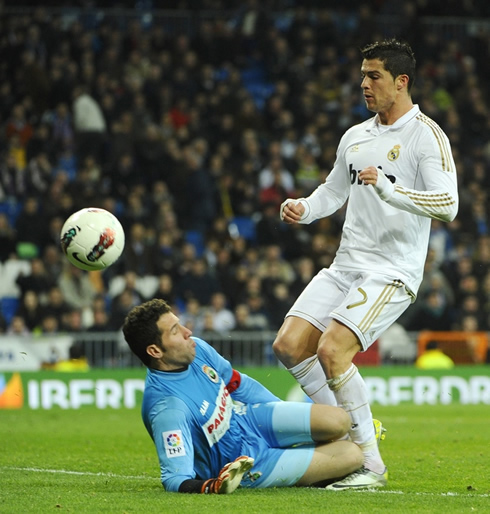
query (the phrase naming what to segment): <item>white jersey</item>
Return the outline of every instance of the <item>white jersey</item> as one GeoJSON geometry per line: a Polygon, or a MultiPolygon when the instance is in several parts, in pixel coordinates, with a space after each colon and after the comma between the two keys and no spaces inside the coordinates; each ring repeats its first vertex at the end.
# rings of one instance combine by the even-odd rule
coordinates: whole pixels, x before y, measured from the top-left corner
{"type": "Polygon", "coordinates": [[[458,196],[456,170],[448,138],[437,124],[421,112],[417,104],[412,109],[391,126],[379,125],[377,116],[351,128],[344,135],[338,147],[335,165],[328,177],[308,198],[299,199],[306,209],[300,223],[309,223],[332,214],[348,201],[341,242],[331,268],[346,271],[368,271],[388,275],[401,280],[415,295],[422,280],[430,233],[431,218],[452,222],[458,210],[458,196]],[[377,167],[379,172],[376,186],[364,185],[358,178],[359,172],[369,166],[377,167]]]}

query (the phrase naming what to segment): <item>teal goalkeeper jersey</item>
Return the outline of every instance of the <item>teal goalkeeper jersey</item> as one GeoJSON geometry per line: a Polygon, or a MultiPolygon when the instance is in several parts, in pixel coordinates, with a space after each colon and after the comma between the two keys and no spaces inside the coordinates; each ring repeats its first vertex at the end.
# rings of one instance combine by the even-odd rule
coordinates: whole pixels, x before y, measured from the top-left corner
{"type": "MultiPolygon", "coordinates": [[[[254,379],[233,370],[231,364],[202,339],[194,338],[196,345],[196,358],[184,372],[166,372],[148,369],[142,408],[143,421],[156,446],[160,465],[162,483],[167,491],[178,491],[180,484],[187,479],[206,479],[216,477],[224,465],[243,454],[254,458],[272,446],[276,446],[272,426],[272,419],[263,420],[272,427],[264,436],[263,426],[259,434],[256,417],[251,415],[253,404],[280,401],[277,397],[254,379]],[[240,379],[238,388],[230,393],[233,387],[226,388],[231,379],[236,386],[236,378],[240,379]]],[[[273,469],[277,459],[272,459],[266,465],[273,469]]],[[[267,469],[261,468],[266,475],[267,469]]]]}

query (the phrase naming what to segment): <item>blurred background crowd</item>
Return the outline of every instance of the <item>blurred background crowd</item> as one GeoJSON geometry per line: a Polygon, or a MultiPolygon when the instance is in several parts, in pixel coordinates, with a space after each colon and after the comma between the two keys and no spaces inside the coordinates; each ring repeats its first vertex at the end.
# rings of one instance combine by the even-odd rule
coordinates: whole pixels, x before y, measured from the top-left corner
{"type": "Polygon", "coordinates": [[[450,224],[433,221],[426,275],[418,299],[399,322],[408,330],[490,330],[490,88],[490,3],[478,0],[341,2],[278,0],[272,1],[176,0],[164,2],[167,12],[156,9],[158,2],[64,2],[43,2],[43,7],[27,8],[28,2],[2,3],[0,21],[0,332],[16,334],[119,330],[127,310],[146,299],[158,296],[169,301],[193,333],[277,329],[292,302],[319,269],[331,263],[339,242],[344,210],[308,226],[289,226],[279,222],[278,211],[283,199],[308,195],[325,179],[333,165],[339,139],[347,128],[370,117],[360,92],[360,46],[392,35],[408,40],[415,51],[419,67],[412,98],[449,136],[457,166],[461,201],[459,216],[450,224]],[[66,218],[81,207],[102,206],[119,217],[126,231],[126,248],[119,262],[104,272],[84,272],[68,264],[59,247],[60,230],[66,218]]]}

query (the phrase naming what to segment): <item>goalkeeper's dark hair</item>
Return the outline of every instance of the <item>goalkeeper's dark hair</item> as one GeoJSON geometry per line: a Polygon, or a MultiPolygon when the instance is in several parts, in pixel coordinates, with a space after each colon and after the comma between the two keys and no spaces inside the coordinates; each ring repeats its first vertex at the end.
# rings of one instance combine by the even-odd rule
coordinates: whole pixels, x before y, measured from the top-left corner
{"type": "Polygon", "coordinates": [[[131,309],[125,319],[122,330],[126,341],[132,351],[147,367],[151,367],[152,362],[152,358],[146,351],[148,346],[153,344],[161,346],[161,330],[158,328],[157,323],[162,314],[171,312],[171,308],[163,299],[153,299],[131,309]]]}
{"type": "Polygon", "coordinates": [[[384,64],[384,68],[395,78],[403,74],[407,75],[410,78],[406,88],[410,92],[415,80],[416,68],[416,60],[413,51],[408,43],[394,38],[377,42],[371,43],[361,49],[361,53],[364,59],[370,60],[374,59],[378,59],[384,64]]]}

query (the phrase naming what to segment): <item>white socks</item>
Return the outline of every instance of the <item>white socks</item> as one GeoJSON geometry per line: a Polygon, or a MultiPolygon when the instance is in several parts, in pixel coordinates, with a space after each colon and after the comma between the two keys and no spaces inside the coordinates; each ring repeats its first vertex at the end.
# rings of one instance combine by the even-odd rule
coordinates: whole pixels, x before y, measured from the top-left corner
{"type": "Polygon", "coordinates": [[[385,466],[381,457],[375,435],[372,417],[365,384],[356,366],[352,364],[346,372],[339,376],[328,380],[316,354],[288,370],[301,386],[303,390],[311,399],[315,403],[325,404],[342,407],[350,416],[352,421],[352,426],[349,432],[351,440],[360,446],[365,456],[365,465],[368,469],[377,473],[385,472],[385,466]]]}
{"type": "Polygon", "coordinates": [[[328,386],[325,373],[316,355],[310,357],[288,370],[301,386],[303,390],[309,397],[315,403],[337,406],[337,401],[333,392],[328,386]]]}
{"type": "Polygon", "coordinates": [[[365,457],[365,465],[368,469],[377,473],[384,473],[385,466],[379,452],[378,445],[376,440],[371,411],[369,403],[365,384],[356,366],[353,363],[346,372],[337,377],[327,380],[327,384],[334,394],[338,404],[350,415],[352,422],[350,433],[351,440],[359,445],[363,452],[365,457]]]}

